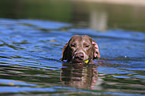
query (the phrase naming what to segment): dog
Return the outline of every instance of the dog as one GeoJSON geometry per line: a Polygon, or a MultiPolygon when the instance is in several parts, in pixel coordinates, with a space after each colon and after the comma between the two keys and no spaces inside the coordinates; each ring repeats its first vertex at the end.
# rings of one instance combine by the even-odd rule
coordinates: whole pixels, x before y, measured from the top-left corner
{"type": "Polygon", "coordinates": [[[89,63],[93,63],[93,59],[97,59],[101,57],[100,55],[99,48],[96,42],[92,40],[92,38],[86,35],[74,35],[65,45],[62,52],[62,56],[61,60],[64,61],[62,60],[67,60],[67,62],[74,63],[84,63],[82,62],[89,63]]]}

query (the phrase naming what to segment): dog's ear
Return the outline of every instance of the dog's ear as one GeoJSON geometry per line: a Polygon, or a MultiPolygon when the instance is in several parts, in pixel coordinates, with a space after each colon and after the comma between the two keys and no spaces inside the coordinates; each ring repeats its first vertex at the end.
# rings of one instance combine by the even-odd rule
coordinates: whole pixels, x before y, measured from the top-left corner
{"type": "Polygon", "coordinates": [[[70,51],[71,51],[68,44],[70,43],[66,43],[64,47],[63,48],[61,61],[65,60],[70,61],[70,57],[71,59],[70,55],[70,51]]]}
{"type": "Polygon", "coordinates": [[[101,58],[98,45],[97,44],[95,41],[92,41],[94,53],[93,54],[93,59],[101,58]]]}

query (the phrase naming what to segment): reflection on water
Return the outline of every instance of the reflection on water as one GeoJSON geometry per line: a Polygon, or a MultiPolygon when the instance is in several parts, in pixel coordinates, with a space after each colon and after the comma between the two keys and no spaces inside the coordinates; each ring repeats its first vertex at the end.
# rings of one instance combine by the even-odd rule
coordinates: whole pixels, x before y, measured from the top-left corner
{"type": "Polygon", "coordinates": [[[97,13],[97,11],[92,9],[90,12],[90,14],[89,19],[90,17],[89,24],[90,22],[89,27],[89,28],[94,29],[99,31],[103,31],[103,32],[107,30],[107,25],[108,21],[107,23],[108,19],[107,21],[108,16],[107,16],[106,12],[102,12],[104,11],[100,12],[98,11],[97,13]]]}
{"type": "MultiPolygon", "coordinates": [[[[61,81],[65,85],[72,87],[86,89],[90,90],[90,89],[94,91],[94,90],[98,91],[95,95],[104,94],[103,91],[105,91],[107,95],[111,93],[107,93],[108,91],[115,95],[125,95],[140,94],[144,94],[144,89],[145,87],[144,82],[145,82],[143,78],[142,79],[134,78],[134,76],[136,77],[135,73],[132,74],[132,72],[126,74],[127,70],[120,70],[121,67],[126,68],[132,67],[130,66],[119,64],[108,64],[110,63],[103,61],[105,60],[100,60],[93,64],[74,64],[64,63],[62,64],[61,81]],[[97,70],[98,68],[100,73],[97,72],[97,70]],[[103,70],[101,74],[101,72],[100,69],[103,70]],[[105,70],[108,71],[110,72],[105,72],[105,70]],[[119,68],[117,69],[117,71],[115,67],[119,68]],[[121,93],[119,92],[123,92],[124,93],[121,93]],[[97,66],[98,64],[99,66],[99,67],[97,66]]],[[[130,71],[129,69],[128,72],[130,71]]],[[[115,62],[115,59],[114,60],[115,62]]]]}
{"type": "Polygon", "coordinates": [[[62,66],[61,81],[66,85],[73,87],[79,88],[90,89],[94,89],[96,82],[99,82],[97,81],[98,77],[97,75],[98,75],[96,68],[98,67],[94,64],[70,64],[66,63],[68,64],[63,63],[62,66]]]}
{"type": "Polygon", "coordinates": [[[145,25],[145,23],[143,22],[145,19],[145,13],[144,15],[143,11],[145,8],[144,6],[138,6],[120,5],[106,4],[100,3],[88,2],[90,3],[82,2],[76,2],[74,3],[75,7],[75,12],[74,14],[76,18],[73,19],[78,26],[86,26],[91,28],[96,29],[100,31],[104,31],[110,29],[122,29],[138,31],[144,31],[145,25]]]}
{"type": "Polygon", "coordinates": [[[93,29],[96,29],[100,31],[104,31],[110,29],[124,29],[134,31],[140,31],[145,32],[145,22],[144,24],[145,18],[145,11],[144,13],[145,8],[144,6],[136,5],[129,5],[111,4],[92,2],[80,2],[76,0],[50,0],[15,0],[11,1],[7,0],[1,0],[0,7],[1,5],[0,12],[0,17],[3,18],[15,18],[20,19],[24,18],[29,19],[41,19],[57,21],[73,23],[76,27],[89,27],[93,29]],[[10,7],[5,7],[8,6],[10,7]]]}

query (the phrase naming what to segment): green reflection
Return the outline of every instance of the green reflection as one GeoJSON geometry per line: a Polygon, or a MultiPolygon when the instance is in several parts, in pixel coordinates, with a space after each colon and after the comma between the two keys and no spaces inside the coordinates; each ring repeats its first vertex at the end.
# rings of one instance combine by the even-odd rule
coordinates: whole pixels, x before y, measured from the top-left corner
{"type": "Polygon", "coordinates": [[[122,29],[134,31],[140,31],[145,32],[145,22],[144,24],[145,18],[145,11],[144,13],[145,8],[144,6],[134,5],[129,5],[109,4],[100,3],[88,2],[80,2],[69,0],[0,0],[0,18],[15,18],[20,19],[24,18],[29,19],[40,19],[67,22],[73,23],[78,27],[87,27],[101,31],[105,31],[109,29],[122,29]]]}
{"type": "Polygon", "coordinates": [[[62,1],[58,0],[0,0],[1,4],[0,2],[0,17],[4,18],[8,17],[6,18],[20,18],[37,19],[45,19],[59,21],[69,22],[71,17],[71,15],[72,11],[71,13],[72,7],[70,2],[69,4],[69,2],[65,0],[60,0],[62,1]],[[7,7],[8,6],[10,7],[7,7]]]}

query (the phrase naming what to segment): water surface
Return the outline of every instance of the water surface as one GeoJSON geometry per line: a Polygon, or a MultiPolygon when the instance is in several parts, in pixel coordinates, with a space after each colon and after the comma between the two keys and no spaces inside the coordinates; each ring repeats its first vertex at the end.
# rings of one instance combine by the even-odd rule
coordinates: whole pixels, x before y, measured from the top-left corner
{"type": "Polygon", "coordinates": [[[45,21],[36,19],[35,20],[29,19],[10,19],[0,18],[0,90],[0,95],[28,95],[26,94],[35,95],[85,95],[101,95],[112,96],[116,95],[137,96],[141,96],[145,95],[145,57],[145,33],[133,31],[117,30],[109,30],[102,33],[88,28],[75,28],[73,24],[69,23],[59,22],[50,21],[46,20],[45,21]],[[63,47],[71,37],[76,34],[83,35],[89,35],[93,40],[97,42],[100,48],[101,58],[100,60],[94,60],[96,66],[88,65],[65,65],[60,60],[63,47]]]}

